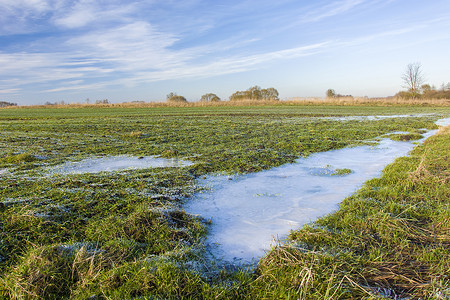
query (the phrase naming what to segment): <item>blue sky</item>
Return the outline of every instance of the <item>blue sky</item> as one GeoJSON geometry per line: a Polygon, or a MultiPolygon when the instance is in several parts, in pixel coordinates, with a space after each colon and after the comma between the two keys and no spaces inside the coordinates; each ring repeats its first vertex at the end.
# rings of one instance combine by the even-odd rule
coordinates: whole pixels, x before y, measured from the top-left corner
{"type": "Polygon", "coordinates": [[[114,0],[0,0],[0,100],[16,102],[22,105],[43,103],[47,101],[83,102],[88,98],[92,101],[108,98],[111,102],[138,101],[163,101],[168,93],[175,92],[194,102],[206,93],[215,93],[224,100],[234,92],[256,85],[277,88],[282,99],[294,97],[323,97],[327,89],[334,88],[338,93],[373,97],[393,95],[402,88],[401,76],[407,64],[420,61],[427,82],[439,86],[450,81],[450,0],[421,1],[417,0],[325,0],[312,1],[290,0],[218,0],[214,1],[198,0],[173,1],[167,0],[128,1],[114,0]]]}

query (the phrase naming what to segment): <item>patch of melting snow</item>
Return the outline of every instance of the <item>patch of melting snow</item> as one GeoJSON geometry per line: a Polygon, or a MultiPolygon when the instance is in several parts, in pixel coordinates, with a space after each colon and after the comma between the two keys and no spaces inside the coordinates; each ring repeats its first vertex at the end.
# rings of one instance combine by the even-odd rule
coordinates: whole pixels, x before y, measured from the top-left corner
{"type": "Polygon", "coordinates": [[[357,120],[364,121],[375,121],[394,118],[399,118],[418,117],[422,117],[431,116],[434,114],[408,114],[406,115],[382,115],[362,116],[353,116],[333,117],[323,117],[320,119],[326,119],[336,121],[359,121],[357,120]]]}
{"type": "Polygon", "coordinates": [[[175,158],[169,159],[151,156],[140,157],[120,156],[111,156],[113,157],[95,158],[87,159],[77,162],[67,162],[61,165],[53,167],[48,169],[51,174],[79,174],[88,173],[109,172],[130,169],[138,169],[162,167],[183,167],[192,165],[193,163],[189,161],[177,159],[175,158]]]}
{"type": "Polygon", "coordinates": [[[83,248],[85,248],[86,252],[90,254],[97,254],[103,251],[99,249],[98,249],[96,245],[92,243],[86,242],[85,243],[77,242],[78,243],[68,244],[62,244],[58,246],[58,250],[62,252],[67,252],[71,253],[72,252],[79,251],[83,248]]]}
{"type": "Polygon", "coordinates": [[[441,126],[449,126],[450,124],[450,118],[444,118],[446,119],[441,119],[437,121],[436,120],[436,125],[441,126]]]}
{"type": "MultiPolygon", "coordinates": [[[[277,240],[285,238],[291,229],[296,229],[315,220],[319,217],[338,209],[338,203],[356,191],[366,181],[380,175],[385,166],[391,163],[398,157],[405,156],[414,146],[414,142],[394,141],[383,138],[377,146],[364,146],[348,148],[313,154],[306,158],[297,159],[297,163],[284,165],[273,169],[249,175],[223,176],[209,176],[200,183],[209,187],[209,191],[198,194],[186,204],[185,209],[188,213],[198,215],[212,221],[206,243],[208,252],[219,261],[236,264],[247,264],[256,262],[277,240]],[[351,169],[352,173],[341,176],[317,176],[316,170],[324,170],[324,166],[331,168],[351,169]]],[[[433,130],[425,134],[421,141],[437,132],[433,130]]]]}

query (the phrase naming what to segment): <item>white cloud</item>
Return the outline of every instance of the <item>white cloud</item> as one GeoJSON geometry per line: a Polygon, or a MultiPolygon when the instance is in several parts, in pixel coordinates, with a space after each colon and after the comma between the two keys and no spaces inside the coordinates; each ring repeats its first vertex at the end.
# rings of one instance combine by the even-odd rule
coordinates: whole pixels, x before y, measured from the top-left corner
{"type": "Polygon", "coordinates": [[[63,14],[55,18],[55,24],[60,25],[64,27],[71,28],[83,27],[96,19],[96,13],[94,9],[91,5],[82,5],[78,3],[73,10],[65,14],[63,14]]]}
{"type": "Polygon", "coordinates": [[[185,51],[181,55],[175,51],[168,49],[178,40],[175,36],[160,32],[147,22],[138,21],[133,23],[117,27],[102,31],[95,31],[79,37],[71,39],[66,43],[70,46],[78,48],[83,52],[88,54],[92,59],[105,62],[114,66],[116,70],[125,71],[130,71],[151,68],[162,68],[176,65],[190,58],[188,54],[189,50],[185,51]]]}
{"type": "MultiPolygon", "coordinates": [[[[108,28],[89,31],[68,39],[60,45],[59,52],[25,53],[0,53],[0,64],[2,68],[0,75],[0,84],[9,84],[12,88],[30,84],[39,84],[44,86],[54,83],[58,86],[51,88],[43,88],[48,92],[101,88],[108,85],[118,85],[122,84],[130,86],[144,82],[191,77],[201,77],[240,72],[253,69],[266,62],[311,54],[323,48],[324,43],[252,55],[231,54],[235,49],[258,39],[254,37],[248,41],[222,40],[214,44],[176,49],[172,46],[182,38],[174,34],[164,32],[148,22],[138,20],[123,24],[117,24],[108,28]],[[122,77],[119,79],[111,79],[115,77],[122,77]],[[108,74],[114,75],[108,78],[108,74]]],[[[66,19],[65,23],[59,23],[60,26],[74,27],[87,25],[98,8],[89,1],[83,1],[76,4],[70,12],[71,19],[66,19]]],[[[131,7],[121,10],[122,16],[131,7]]],[[[105,10],[105,14],[115,15],[111,11],[105,10]]]]}
{"type": "Polygon", "coordinates": [[[25,11],[25,13],[41,13],[48,10],[50,6],[49,1],[45,0],[4,0],[0,2],[0,6],[4,11],[4,15],[9,13],[13,13],[14,11],[19,10],[25,11]]]}
{"type": "Polygon", "coordinates": [[[0,88],[0,94],[11,95],[15,95],[17,94],[22,90],[17,88],[11,89],[6,89],[0,88]]]}
{"type": "Polygon", "coordinates": [[[301,22],[307,23],[310,22],[315,22],[323,20],[323,19],[339,15],[348,11],[363,3],[365,0],[342,0],[344,1],[339,1],[328,4],[319,8],[314,9],[300,18],[301,22]]]}
{"type": "Polygon", "coordinates": [[[49,1],[43,0],[4,0],[0,2],[0,36],[5,35],[20,33],[34,32],[36,29],[31,23],[32,20],[40,18],[50,10],[51,8],[49,1]]]}
{"type": "Polygon", "coordinates": [[[138,72],[135,76],[125,79],[122,83],[128,83],[128,86],[132,82],[136,83],[185,78],[201,78],[241,72],[252,70],[257,68],[264,64],[272,62],[277,60],[290,59],[303,56],[313,55],[327,48],[328,42],[327,42],[276,51],[246,56],[238,56],[220,59],[201,64],[186,62],[175,68],[167,68],[156,70],[138,72]]]}
{"type": "Polygon", "coordinates": [[[69,6],[65,6],[57,10],[54,15],[53,20],[56,25],[72,29],[86,26],[94,23],[107,24],[111,22],[115,22],[128,21],[133,19],[132,14],[137,12],[139,7],[139,2],[123,3],[119,1],[107,1],[109,2],[86,0],[80,0],[69,6]]]}
{"type": "Polygon", "coordinates": [[[120,22],[132,19],[132,14],[139,10],[140,1],[124,2],[120,0],[101,1],[87,0],[2,0],[0,3],[0,36],[21,33],[37,32],[38,28],[37,24],[49,26],[53,24],[63,28],[70,29],[83,27],[93,23],[100,24],[107,24],[110,22],[120,22]]]}
{"type": "MultiPolygon", "coordinates": [[[[349,47],[388,36],[403,35],[416,27],[377,33],[335,43],[318,41],[328,40],[328,36],[317,36],[312,44],[295,47],[292,40],[283,41],[284,49],[274,41],[270,43],[264,39],[275,37],[251,23],[248,29],[238,21],[246,22],[245,16],[258,1],[243,1],[220,10],[213,10],[211,15],[205,14],[206,21],[194,19],[208,10],[174,17],[173,26],[168,26],[170,14],[165,5],[160,10],[162,15],[154,17],[158,22],[146,15],[152,1],[134,1],[123,3],[119,0],[104,1],[100,0],[0,0],[0,10],[4,11],[0,17],[0,30],[6,29],[4,20],[18,19],[9,32],[24,32],[32,27],[29,21],[44,16],[48,26],[57,26],[53,30],[65,34],[35,40],[20,52],[10,53],[0,51],[0,84],[4,91],[15,92],[27,85],[35,84],[37,90],[56,92],[104,88],[108,86],[131,86],[147,82],[183,78],[200,78],[242,72],[259,68],[274,62],[316,54],[337,47],[349,47]],[[226,22],[227,18],[232,18],[229,24],[239,29],[234,33],[216,20],[226,22]],[[220,38],[213,37],[213,44],[208,38],[213,35],[202,35],[207,31],[220,34],[220,38]],[[267,50],[259,50],[254,44],[263,45],[267,50]],[[139,10],[143,7],[148,10],[143,13],[139,10]]],[[[321,1],[308,7],[306,15],[283,10],[280,15],[271,15],[267,7],[263,7],[264,22],[274,23],[274,31],[279,31],[296,26],[300,28],[306,22],[318,22],[331,17],[347,13],[353,9],[367,9],[373,2],[365,0],[341,0],[337,1],[321,1]],[[276,27],[281,21],[290,25],[276,27]]],[[[182,3],[195,9],[203,5],[197,0],[182,3]]],[[[261,16],[255,13],[251,19],[257,23],[261,16]]],[[[295,6],[304,10],[305,6],[295,6]]]]}
{"type": "Polygon", "coordinates": [[[111,71],[106,68],[82,65],[79,67],[69,67],[73,58],[69,55],[58,53],[22,53],[8,54],[0,52],[0,63],[1,67],[0,80],[0,85],[9,89],[31,84],[48,84],[61,81],[78,79],[79,80],[85,80],[93,77],[104,76],[104,74],[111,71]]]}
{"type": "Polygon", "coordinates": [[[102,82],[104,83],[83,84],[78,84],[63,86],[57,88],[49,89],[41,91],[43,93],[49,93],[66,91],[89,90],[94,90],[106,87],[107,86],[111,84],[107,82],[102,82]]]}

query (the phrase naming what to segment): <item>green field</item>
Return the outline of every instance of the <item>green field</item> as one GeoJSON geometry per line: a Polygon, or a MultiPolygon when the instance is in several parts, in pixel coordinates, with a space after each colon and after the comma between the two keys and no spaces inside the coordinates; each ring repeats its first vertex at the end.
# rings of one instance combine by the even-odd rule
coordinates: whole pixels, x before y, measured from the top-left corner
{"type": "Polygon", "coordinates": [[[449,135],[447,129],[417,148],[410,157],[400,159],[386,169],[382,178],[372,180],[353,196],[343,201],[340,210],[319,220],[316,224],[291,232],[292,245],[275,248],[252,270],[231,266],[216,266],[204,256],[203,242],[208,230],[209,220],[186,214],[181,207],[190,197],[202,189],[196,179],[212,173],[251,173],[281,165],[312,153],[376,142],[379,137],[396,131],[409,132],[405,137],[392,135],[393,139],[416,139],[425,129],[436,129],[435,121],[450,114],[449,107],[393,106],[377,106],[274,105],[266,106],[145,107],[14,108],[0,110],[0,274],[0,296],[9,299],[163,299],[335,299],[361,298],[374,299],[381,296],[444,299],[450,296],[450,240],[448,171],[449,135]],[[46,169],[70,161],[115,155],[177,157],[192,161],[194,165],[181,168],[157,168],[106,173],[47,176],[46,169]],[[333,118],[366,115],[412,115],[408,117],[377,120],[333,118]]]}

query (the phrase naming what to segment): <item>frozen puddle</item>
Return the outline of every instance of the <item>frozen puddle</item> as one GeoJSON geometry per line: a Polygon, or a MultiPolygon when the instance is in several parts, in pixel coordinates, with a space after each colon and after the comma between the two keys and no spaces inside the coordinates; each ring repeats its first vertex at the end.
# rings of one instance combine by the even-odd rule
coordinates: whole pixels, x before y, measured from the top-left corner
{"type": "Polygon", "coordinates": [[[333,117],[324,117],[321,119],[327,119],[337,121],[377,121],[386,119],[397,118],[419,117],[431,116],[433,114],[408,114],[406,115],[383,115],[363,116],[353,116],[333,117]]]}
{"type": "MultiPolygon", "coordinates": [[[[200,215],[206,219],[212,221],[206,243],[207,249],[216,260],[238,264],[254,262],[264,255],[265,251],[269,250],[274,240],[284,239],[291,229],[296,229],[338,208],[338,203],[356,191],[366,181],[380,175],[385,166],[392,162],[398,157],[405,156],[415,145],[411,142],[402,142],[384,139],[376,146],[363,146],[318,153],[297,160],[297,163],[284,165],[270,170],[248,175],[241,175],[230,178],[226,176],[210,176],[201,183],[210,187],[209,191],[198,194],[184,207],[188,213],[200,215]],[[337,169],[350,169],[352,173],[337,176],[337,169]]],[[[433,130],[423,136],[428,137],[437,131],[433,130]]]]}
{"type": "Polygon", "coordinates": [[[446,119],[441,119],[437,121],[436,120],[436,125],[441,126],[449,126],[450,124],[450,118],[444,118],[446,119]]]}
{"type": "Polygon", "coordinates": [[[162,167],[185,167],[193,164],[192,162],[178,159],[169,159],[150,156],[142,157],[118,156],[114,156],[110,157],[86,159],[78,162],[68,162],[62,165],[57,166],[50,169],[49,170],[51,174],[78,174],[89,173],[108,172],[129,169],[138,169],[162,167]]]}

